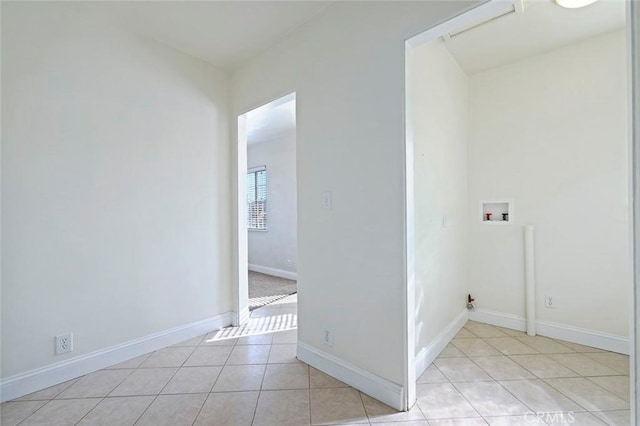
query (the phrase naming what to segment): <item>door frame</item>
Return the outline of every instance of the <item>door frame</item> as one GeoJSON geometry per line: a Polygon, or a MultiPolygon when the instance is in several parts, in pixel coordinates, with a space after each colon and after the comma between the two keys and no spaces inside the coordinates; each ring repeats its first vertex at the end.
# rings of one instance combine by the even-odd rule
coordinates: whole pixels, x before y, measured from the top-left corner
{"type": "Polygon", "coordinates": [[[640,315],[638,311],[640,304],[640,55],[634,53],[640,49],[640,4],[636,1],[628,1],[627,6],[627,49],[629,61],[629,84],[631,88],[629,121],[631,175],[631,192],[630,196],[632,204],[631,221],[633,232],[632,250],[633,270],[633,285],[631,303],[630,366],[631,396],[631,414],[632,424],[640,424],[640,414],[638,410],[640,406],[640,396],[638,392],[640,381],[638,376],[640,347],[640,315]]]}
{"type": "MultiPolygon", "coordinates": [[[[629,123],[630,178],[631,183],[630,194],[631,207],[629,212],[633,234],[629,242],[632,255],[633,278],[630,290],[630,324],[629,342],[630,352],[631,414],[632,424],[640,424],[640,393],[640,377],[638,373],[640,366],[640,313],[637,309],[640,304],[640,56],[633,53],[640,50],[640,0],[627,1],[626,23],[629,84],[631,89],[629,123]]],[[[410,113],[406,97],[408,80],[405,74],[405,257],[406,261],[404,297],[406,301],[405,312],[406,323],[404,332],[405,346],[405,399],[408,408],[416,402],[415,307],[414,195],[413,163],[414,147],[413,136],[411,132],[410,113]]],[[[490,0],[441,23],[429,28],[405,41],[405,52],[425,42],[438,38],[451,31],[496,15],[504,9],[505,5],[517,4],[520,0],[490,0]]],[[[406,52],[404,58],[406,64],[406,52]]]]}
{"type": "MultiPolygon", "coordinates": [[[[246,203],[247,197],[246,189],[248,164],[247,159],[247,134],[248,130],[247,115],[257,109],[269,106],[275,107],[285,102],[292,100],[296,101],[296,135],[297,133],[297,96],[295,91],[290,91],[271,100],[258,105],[237,115],[235,132],[236,136],[235,149],[235,206],[233,210],[234,230],[233,276],[235,284],[233,290],[233,326],[240,326],[246,324],[250,317],[248,290],[248,236],[246,203]]],[[[299,171],[296,163],[296,176],[299,171]]]]}

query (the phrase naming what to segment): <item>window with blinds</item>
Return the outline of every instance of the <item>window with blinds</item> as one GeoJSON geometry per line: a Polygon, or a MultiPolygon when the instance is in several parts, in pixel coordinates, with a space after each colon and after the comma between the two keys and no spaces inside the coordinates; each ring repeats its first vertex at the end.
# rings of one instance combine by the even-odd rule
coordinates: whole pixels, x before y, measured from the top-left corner
{"type": "Polygon", "coordinates": [[[247,225],[249,229],[263,230],[267,230],[267,172],[265,166],[253,168],[248,170],[247,181],[247,215],[248,221],[247,225]]]}

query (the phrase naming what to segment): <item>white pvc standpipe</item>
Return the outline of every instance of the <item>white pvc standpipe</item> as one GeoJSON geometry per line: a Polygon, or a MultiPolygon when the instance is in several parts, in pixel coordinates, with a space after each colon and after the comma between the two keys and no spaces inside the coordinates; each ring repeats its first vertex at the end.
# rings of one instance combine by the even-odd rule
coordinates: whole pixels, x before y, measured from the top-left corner
{"type": "Polygon", "coordinates": [[[526,313],[526,330],[528,335],[532,336],[536,336],[536,325],[535,320],[536,316],[535,307],[535,294],[534,253],[534,227],[530,225],[524,227],[524,243],[525,265],[525,291],[526,313]]]}

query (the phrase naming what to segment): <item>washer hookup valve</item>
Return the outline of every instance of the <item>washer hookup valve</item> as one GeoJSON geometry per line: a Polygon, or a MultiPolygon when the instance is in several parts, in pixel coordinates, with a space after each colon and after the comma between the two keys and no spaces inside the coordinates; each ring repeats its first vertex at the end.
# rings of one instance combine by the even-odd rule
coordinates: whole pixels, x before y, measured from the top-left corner
{"type": "Polygon", "coordinates": [[[475,309],[475,307],[473,303],[475,301],[474,297],[473,299],[469,293],[467,300],[467,309],[471,311],[475,309]]]}

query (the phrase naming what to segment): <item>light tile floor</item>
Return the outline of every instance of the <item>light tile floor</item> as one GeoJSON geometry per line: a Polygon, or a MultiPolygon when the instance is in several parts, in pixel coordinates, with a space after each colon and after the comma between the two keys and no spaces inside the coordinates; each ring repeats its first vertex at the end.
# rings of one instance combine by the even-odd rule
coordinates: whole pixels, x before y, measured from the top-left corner
{"type": "Polygon", "coordinates": [[[418,402],[409,412],[401,413],[295,359],[297,297],[293,295],[253,312],[248,325],[241,328],[229,328],[193,339],[3,404],[1,418],[2,426],[23,425],[228,425],[232,426],[253,425],[295,426],[340,424],[411,425],[526,425],[530,424],[629,425],[629,362],[626,356],[542,337],[530,337],[523,333],[469,321],[418,381],[418,402]]]}

